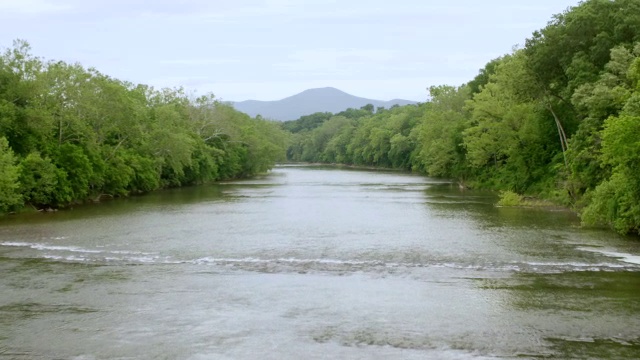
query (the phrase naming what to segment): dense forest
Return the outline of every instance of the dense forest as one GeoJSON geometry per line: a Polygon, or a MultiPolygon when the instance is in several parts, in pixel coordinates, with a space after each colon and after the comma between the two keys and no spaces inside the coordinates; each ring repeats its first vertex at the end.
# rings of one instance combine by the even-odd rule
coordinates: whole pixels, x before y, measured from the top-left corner
{"type": "Polygon", "coordinates": [[[283,128],[295,134],[286,155],[290,161],[337,163],[385,167],[411,170],[432,176],[454,178],[464,187],[481,187],[547,199],[576,209],[585,224],[610,226],[620,233],[640,233],[640,0],[588,0],[553,17],[546,27],[533,33],[521,48],[489,62],[476,77],[460,87],[444,86],[431,87],[429,101],[421,104],[385,109],[368,106],[335,114],[318,113],[285,123],[283,128]]]}
{"type": "Polygon", "coordinates": [[[163,188],[249,176],[267,171],[279,160],[283,160],[288,136],[277,124],[261,119],[254,119],[216,100],[212,95],[197,97],[186,95],[182,89],[154,89],[148,86],[123,82],[77,64],[43,60],[30,54],[30,46],[24,41],[18,40],[0,56],[0,214],[25,208],[55,208],[102,197],[121,196],[163,188]]]}

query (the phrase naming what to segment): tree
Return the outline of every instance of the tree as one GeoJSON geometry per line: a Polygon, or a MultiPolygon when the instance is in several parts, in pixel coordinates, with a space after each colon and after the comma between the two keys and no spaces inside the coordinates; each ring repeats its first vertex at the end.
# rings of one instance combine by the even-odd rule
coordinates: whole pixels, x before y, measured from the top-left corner
{"type": "Polygon", "coordinates": [[[466,86],[458,88],[450,86],[434,86],[429,89],[431,100],[425,110],[419,129],[418,140],[421,144],[417,157],[418,163],[413,166],[423,169],[429,176],[444,177],[454,177],[463,183],[467,175],[464,166],[466,159],[466,150],[462,145],[462,134],[467,122],[468,114],[464,106],[469,97],[469,90],[466,86]]]}
{"type": "Polygon", "coordinates": [[[32,152],[20,162],[19,171],[19,175],[20,191],[26,204],[27,203],[39,207],[57,203],[56,193],[58,193],[59,178],[66,175],[61,172],[47,157],[43,158],[40,153],[32,152]]]}
{"type": "Polygon", "coordinates": [[[574,194],[581,196],[587,191],[593,189],[609,175],[611,169],[600,161],[601,133],[605,120],[611,116],[616,116],[622,111],[626,104],[635,104],[635,101],[628,102],[632,95],[632,79],[628,75],[635,55],[624,46],[616,46],[611,51],[611,59],[605,66],[604,71],[591,82],[580,85],[574,93],[571,100],[579,115],[582,119],[577,131],[572,137],[568,148],[567,155],[570,171],[568,178],[568,186],[574,194]]]}
{"type": "Polygon", "coordinates": [[[19,191],[18,175],[19,177],[19,169],[17,165],[15,156],[7,141],[4,137],[0,137],[0,211],[5,212],[14,208],[23,202],[19,191]]]}
{"type": "Polygon", "coordinates": [[[634,116],[624,115],[619,117],[611,117],[606,120],[604,129],[602,133],[602,160],[604,164],[612,166],[612,175],[596,187],[592,194],[588,194],[591,198],[590,204],[583,210],[582,219],[587,225],[604,224],[609,225],[622,234],[633,232],[640,234],[640,175],[638,171],[640,165],[640,116],[634,116]]]}
{"type": "Polygon", "coordinates": [[[365,111],[369,113],[369,114],[373,114],[374,112],[374,105],[370,104],[363,105],[360,109],[365,111]]]}

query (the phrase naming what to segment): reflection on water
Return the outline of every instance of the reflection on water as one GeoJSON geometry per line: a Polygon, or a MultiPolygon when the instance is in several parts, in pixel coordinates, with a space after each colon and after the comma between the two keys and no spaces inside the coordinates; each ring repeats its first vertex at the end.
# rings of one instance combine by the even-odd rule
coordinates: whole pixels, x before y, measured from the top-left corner
{"type": "Polygon", "coordinates": [[[300,358],[435,359],[497,358],[637,358],[640,342],[640,308],[639,243],[602,230],[580,229],[578,219],[570,212],[539,209],[496,208],[494,193],[459,190],[455,184],[407,174],[318,167],[287,166],[256,179],[169,190],[51,213],[5,217],[0,223],[0,358],[15,359],[86,358],[296,359],[300,358]]]}
{"type": "Polygon", "coordinates": [[[536,331],[547,346],[549,353],[559,358],[636,358],[640,349],[640,326],[636,320],[640,303],[638,292],[640,288],[640,277],[637,272],[596,272],[586,271],[584,272],[566,272],[553,274],[515,273],[507,278],[493,279],[478,279],[481,288],[488,291],[501,293],[505,300],[504,304],[509,309],[515,310],[513,320],[536,331]]]}

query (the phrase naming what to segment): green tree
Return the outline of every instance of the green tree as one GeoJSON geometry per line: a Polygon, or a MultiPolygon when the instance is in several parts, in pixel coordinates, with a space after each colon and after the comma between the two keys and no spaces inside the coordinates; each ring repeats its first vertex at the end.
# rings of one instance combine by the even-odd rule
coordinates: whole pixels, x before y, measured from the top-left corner
{"type": "Polygon", "coordinates": [[[20,183],[18,183],[19,169],[17,165],[15,156],[7,141],[4,137],[0,137],[0,211],[5,212],[14,208],[18,205],[22,203],[22,199],[19,190],[20,183]]]}
{"type": "Polygon", "coordinates": [[[632,95],[633,81],[628,75],[634,57],[633,53],[623,46],[616,46],[611,51],[611,59],[605,67],[604,71],[591,82],[580,85],[572,95],[572,102],[582,120],[576,132],[572,137],[569,145],[567,154],[570,171],[568,179],[568,185],[573,193],[579,196],[583,195],[586,191],[593,189],[605,179],[610,173],[610,168],[600,161],[601,132],[605,119],[611,116],[617,116],[629,101],[632,95]]]}
{"type": "Polygon", "coordinates": [[[604,164],[609,165],[613,168],[611,177],[599,184],[592,193],[590,204],[583,210],[582,219],[587,224],[606,224],[611,226],[617,231],[623,234],[633,232],[640,234],[640,175],[638,171],[640,167],[640,117],[624,115],[619,117],[611,117],[606,120],[602,136],[602,160],[604,164]]]}
{"type": "Polygon", "coordinates": [[[20,162],[19,174],[20,191],[26,203],[39,207],[56,203],[56,192],[58,192],[58,179],[62,176],[66,176],[46,157],[43,158],[40,153],[32,152],[20,162]]]}
{"type": "Polygon", "coordinates": [[[469,98],[469,89],[465,87],[456,88],[451,86],[434,86],[429,89],[431,100],[425,110],[418,132],[418,139],[421,144],[415,161],[414,168],[423,169],[429,176],[444,177],[454,177],[463,183],[468,174],[464,170],[466,158],[466,150],[462,145],[462,133],[466,126],[468,115],[464,105],[469,98]]]}

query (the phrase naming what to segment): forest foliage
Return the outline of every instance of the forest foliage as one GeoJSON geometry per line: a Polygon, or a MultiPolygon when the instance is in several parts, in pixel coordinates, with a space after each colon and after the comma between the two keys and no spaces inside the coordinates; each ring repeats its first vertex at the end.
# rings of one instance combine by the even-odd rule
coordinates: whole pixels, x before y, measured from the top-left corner
{"type": "Polygon", "coordinates": [[[112,78],[91,68],[87,69],[78,64],[43,60],[32,55],[28,43],[18,40],[0,55],[0,212],[10,212],[28,205],[39,209],[60,207],[106,196],[121,196],[164,188],[249,176],[267,171],[276,161],[284,159],[289,134],[273,122],[252,118],[215,99],[212,95],[196,97],[187,95],[182,89],[157,89],[112,78]]]}
{"type": "Polygon", "coordinates": [[[640,233],[640,2],[636,0],[587,0],[553,17],[546,27],[533,33],[524,46],[489,62],[474,79],[461,86],[436,86],[429,88],[429,100],[421,104],[374,110],[372,106],[349,110],[336,114],[318,113],[285,123],[283,127],[294,135],[286,155],[290,161],[337,163],[404,169],[439,177],[454,178],[466,187],[483,187],[543,198],[575,208],[586,224],[601,224],[610,226],[621,233],[640,233]]]}

